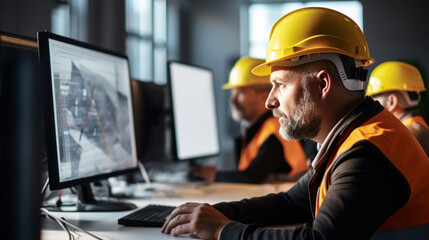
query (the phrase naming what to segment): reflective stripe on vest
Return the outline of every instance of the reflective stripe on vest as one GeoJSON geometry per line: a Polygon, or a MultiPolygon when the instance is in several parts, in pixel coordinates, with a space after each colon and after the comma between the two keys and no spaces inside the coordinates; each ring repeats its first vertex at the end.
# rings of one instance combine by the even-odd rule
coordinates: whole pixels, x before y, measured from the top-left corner
{"type": "Polygon", "coordinates": [[[412,117],[402,122],[406,126],[410,126],[416,122],[422,125],[428,129],[429,129],[429,127],[425,121],[422,116],[416,116],[412,117]]]}
{"type": "Polygon", "coordinates": [[[429,223],[429,185],[427,180],[429,171],[429,160],[417,141],[403,124],[391,114],[384,109],[382,112],[373,117],[365,123],[353,130],[351,134],[342,143],[338,143],[336,154],[328,162],[328,166],[320,186],[316,201],[316,215],[323,202],[330,185],[329,181],[331,172],[329,168],[335,160],[337,156],[346,151],[356,143],[363,140],[369,141],[377,147],[393,164],[402,174],[410,185],[411,193],[409,200],[403,207],[385,221],[377,231],[379,232],[390,231],[408,228],[429,223]]]}
{"type": "Polygon", "coordinates": [[[242,149],[238,166],[238,170],[242,171],[248,168],[250,164],[256,157],[258,153],[261,146],[268,137],[273,134],[279,139],[283,146],[284,158],[291,168],[291,170],[287,175],[292,176],[307,169],[306,160],[306,156],[302,147],[299,141],[295,140],[287,141],[281,138],[279,134],[279,130],[280,126],[278,119],[274,117],[271,117],[264,121],[264,122],[258,131],[246,147],[242,149]]]}

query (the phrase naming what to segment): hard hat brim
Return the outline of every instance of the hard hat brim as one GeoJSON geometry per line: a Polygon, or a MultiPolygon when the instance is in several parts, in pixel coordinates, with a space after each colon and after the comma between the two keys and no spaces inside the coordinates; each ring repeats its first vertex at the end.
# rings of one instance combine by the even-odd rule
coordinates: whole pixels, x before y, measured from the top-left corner
{"type": "Polygon", "coordinates": [[[374,91],[366,91],[366,95],[371,97],[376,95],[388,92],[392,92],[396,91],[400,92],[401,91],[412,92],[416,92],[418,93],[426,91],[426,88],[422,87],[424,88],[414,89],[409,89],[397,88],[381,89],[374,91]]]}
{"type": "Polygon", "coordinates": [[[259,76],[267,76],[271,74],[271,65],[268,63],[264,63],[257,66],[251,70],[252,74],[259,76]]]}
{"type": "Polygon", "coordinates": [[[222,89],[225,90],[231,89],[236,87],[228,83],[227,83],[223,85],[222,84],[222,89]]]}

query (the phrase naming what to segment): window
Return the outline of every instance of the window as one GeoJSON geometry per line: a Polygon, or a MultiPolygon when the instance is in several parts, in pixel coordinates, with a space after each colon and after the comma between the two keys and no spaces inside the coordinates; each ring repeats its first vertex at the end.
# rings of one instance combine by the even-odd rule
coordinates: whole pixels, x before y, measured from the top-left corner
{"type": "MultiPolygon", "coordinates": [[[[248,14],[248,25],[243,27],[248,29],[242,29],[241,34],[247,35],[241,37],[242,41],[241,41],[246,47],[242,48],[241,53],[243,55],[249,55],[253,57],[265,58],[268,44],[269,36],[272,27],[277,20],[289,12],[304,7],[323,7],[336,10],[345,14],[354,20],[363,31],[363,9],[362,4],[358,1],[330,1],[308,2],[267,3],[257,3],[253,1],[246,5],[248,11],[241,11],[248,14]]],[[[244,16],[242,19],[246,19],[244,16]]]]}
{"type": "Polygon", "coordinates": [[[155,83],[162,84],[166,82],[166,66],[167,56],[166,33],[166,0],[126,0],[126,30],[127,34],[126,41],[126,52],[130,60],[131,76],[139,80],[146,81],[154,81],[155,83]]]}
{"type": "MultiPolygon", "coordinates": [[[[131,77],[144,81],[152,81],[159,84],[166,84],[167,72],[167,28],[166,24],[167,20],[167,0],[123,0],[125,3],[126,37],[125,41],[126,49],[126,54],[129,58],[130,62],[131,77]]],[[[88,0],[55,0],[56,4],[52,12],[51,18],[52,22],[51,31],[57,34],[82,41],[87,41],[87,36],[88,0]]]]}
{"type": "Polygon", "coordinates": [[[87,41],[87,12],[88,0],[57,0],[56,5],[53,9],[51,16],[51,31],[54,33],[82,41],[87,41]]]}

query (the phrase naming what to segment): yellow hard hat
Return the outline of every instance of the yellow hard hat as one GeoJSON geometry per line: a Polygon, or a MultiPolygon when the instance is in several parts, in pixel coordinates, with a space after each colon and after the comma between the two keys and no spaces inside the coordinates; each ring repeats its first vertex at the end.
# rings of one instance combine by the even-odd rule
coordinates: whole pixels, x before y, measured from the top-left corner
{"type": "Polygon", "coordinates": [[[284,16],[277,21],[272,28],[269,40],[269,44],[265,63],[258,66],[251,71],[258,76],[267,75],[271,74],[271,64],[275,62],[294,59],[301,56],[318,53],[336,53],[346,55],[360,61],[362,66],[367,66],[375,62],[369,55],[369,51],[366,39],[358,25],[349,17],[339,12],[327,8],[311,7],[296,10],[289,13],[284,16]]]}
{"type": "Polygon", "coordinates": [[[251,70],[256,66],[260,64],[264,63],[264,60],[250,57],[246,56],[239,59],[235,64],[230,73],[228,82],[221,87],[224,89],[228,89],[241,87],[253,85],[258,84],[270,84],[270,76],[257,76],[251,73],[251,70]]]}
{"type": "Polygon", "coordinates": [[[392,91],[405,91],[420,92],[426,90],[424,86],[423,80],[421,75],[417,68],[409,64],[403,62],[395,61],[389,61],[379,65],[372,71],[368,85],[366,93],[369,97],[383,92],[392,91]]]}

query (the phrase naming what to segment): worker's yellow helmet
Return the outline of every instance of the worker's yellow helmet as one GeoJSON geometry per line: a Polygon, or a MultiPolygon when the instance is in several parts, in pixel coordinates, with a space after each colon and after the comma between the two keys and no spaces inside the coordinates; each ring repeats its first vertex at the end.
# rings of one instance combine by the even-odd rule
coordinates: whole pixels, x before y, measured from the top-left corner
{"type": "Polygon", "coordinates": [[[221,87],[224,89],[228,89],[242,87],[259,84],[270,84],[270,76],[257,76],[251,73],[251,70],[256,66],[264,63],[264,60],[250,57],[246,56],[239,59],[235,64],[230,73],[228,82],[221,87]]]}
{"type": "Polygon", "coordinates": [[[367,88],[366,94],[369,96],[377,95],[378,94],[389,91],[405,91],[418,92],[425,91],[425,89],[422,77],[418,69],[411,65],[403,62],[395,61],[390,61],[381,64],[376,67],[371,73],[369,82],[367,88]]]}
{"type": "Polygon", "coordinates": [[[360,66],[367,66],[375,62],[369,55],[368,45],[364,35],[358,25],[349,17],[339,12],[327,8],[311,7],[296,10],[287,14],[278,20],[272,28],[269,40],[269,44],[265,63],[258,66],[251,71],[258,76],[267,75],[271,74],[271,64],[279,61],[296,59],[301,56],[319,53],[335,53],[345,55],[360,61],[360,66]]]}

